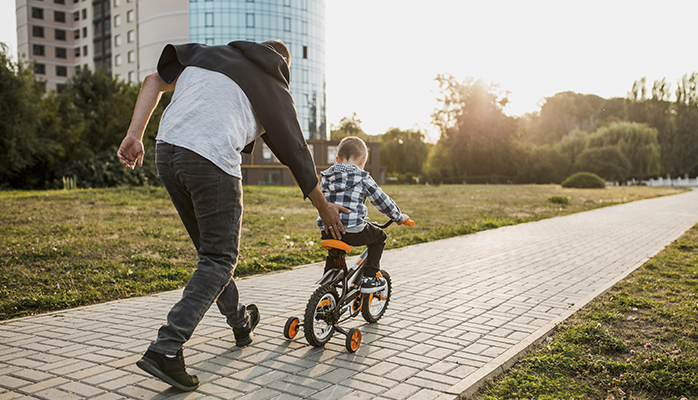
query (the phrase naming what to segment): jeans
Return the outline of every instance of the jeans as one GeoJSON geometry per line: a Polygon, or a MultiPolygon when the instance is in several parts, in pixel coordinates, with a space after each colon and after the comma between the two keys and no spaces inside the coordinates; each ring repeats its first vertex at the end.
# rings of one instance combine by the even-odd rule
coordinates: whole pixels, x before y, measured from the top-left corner
{"type": "MultiPolygon", "coordinates": [[[[342,235],[342,241],[352,246],[360,246],[367,245],[368,253],[364,266],[363,273],[364,277],[375,277],[380,268],[380,262],[387,237],[383,230],[369,223],[367,223],[364,229],[358,233],[346,233],[342,235]]],[[[323,230],[322,235],[322,239],[334,239],[330,234],[326,234],[323,230]]],[[[332,268],[334,264],[328,257],[326,264],[326,268],[332,268]]]]}
{"type": "Polygon", "coordinates": [[[198,265],[183,291],[181,300],[175,304],[168,314],[167,323],[159,329],[157,339],[151,343],[149,350],[165,354],[175,354],[191,336],[196,327],[211,306],[215,302],[231,327],[241,327],[247,322],[248,316],[244,305],[239,302],[239,293],[232,276],[237,262],[242,214],[242,187],[240,179],[227,174],[208,160],[189,150],[159,141],[156,148],[156,162],[158,173],[198,253],[198,265]]]}

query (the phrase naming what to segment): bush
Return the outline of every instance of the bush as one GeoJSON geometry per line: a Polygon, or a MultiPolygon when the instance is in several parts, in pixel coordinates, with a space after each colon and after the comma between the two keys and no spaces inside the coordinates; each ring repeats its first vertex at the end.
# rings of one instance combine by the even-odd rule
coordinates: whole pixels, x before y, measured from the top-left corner
{"type": "Polygon", "coordinates": [[[563,205],[569,205],[569,197],[565,196],[553,196],[547,199],[547,201],[551,203],[563,205]]]}
{"type": "Polygon", "coordinates": [[[604,180],[597,175],[592,173],[584,172],[580,172],[572,175],[563,181],[561,185],[565,188],[605,188],[605,184],[604,180]]]}

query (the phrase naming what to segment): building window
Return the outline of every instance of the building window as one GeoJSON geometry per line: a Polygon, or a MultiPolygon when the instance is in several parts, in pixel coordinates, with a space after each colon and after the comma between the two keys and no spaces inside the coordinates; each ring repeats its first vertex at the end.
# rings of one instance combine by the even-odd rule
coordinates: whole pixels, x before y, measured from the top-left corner
{"type": "Polygon", "coordinates": [[[308,83],[309,79],[309,71],[307,69],[303,69],[305,70],[302,70],[302,82],[304,83],[308,83]]]}
{"type": "Polygon", "coordinates": [[[56,74],[57,76],[66,77],[67,75],[67,67],[65,66],[56,66],[56,74]]]}
{"type": "Polygon", "coordinates": [[[55,57],[64,59],[67,58],[67,53],[66,48],[56,47],[55,50],[55,57]]]}
{"type": "MultiPolygon", "coordinates": [[[[79,48],[75,48],[75,57],[80,57],[80,48],[78,47],[79,48]]],[[[78,67],[79,69],[79,66],[78,67]]]]}
{"type": "Polygon", "coordinates": [[[306,21],[302,21],[302,33],[303,35],[307,35],[308,33],[308,22],[306,21]]]}
{"type": "Polygon", "coordinates": [[[131,83],[135,82],[135,71],[129,71],[128,74],[128,82],[131,83]]]}
{"type": "Polygon", "coordinates": [[[284,0],[284,6],[286,7],[290,7],[291,5],[291,0],[284,0]]]}
{"type": "Polygon", "coordinates": [[[58,11],[54,11],[54,21],[63,23],[66,21],[65,16],[65,12],[58,11]]]}
{"type": "Polygon", "coordinates": [[[308,59],[308,48],[307,46],[303,46],[303,59],[308,59]]]}
{"type": "Polygon", "coordinates": [[[327,163],[332,165],[335,161],[337,153],[337,146],[328,146],[327,149],[327,163]]]}
{"type": "Polygon", "coordinates": [[[256,0],[246,0],[246,2],[248,2],[252,3],[256,0]]]}
{"type": "Polygon", "coordinates": [[[84,47],[83,45],[82,51],[82,55],[85,56],[88,54],[88,47],[86,44],[84,47]]]}
{"type": "Polygon", "coordinates": [[[74,39],[79,39],[80,37],[80,31],[81,30],[77,29],[73,31],[74,35],[74,39]]]}
{"type": "Polygon", "coordinates": [[[127,22],[133,22],[135,18],[135,14],[134,10],[129,10],[127,13],[127,22]]]}
{"type": "Polygon", "coordinates": [[[44,27],[34,26],[32,28],[32,35],[35,37],[39,37],[43,38],[44,36],[44,27]]]}
{"type": "Polygon", "coordinates": [[[54,0],[52,1],[56,4],[65,4],[65,0],[54,0]]]}
{"type": "Polygon", "coordinates": [[[246,16],[246,27],[249,28],[254,28],[255,26],[255,14],[251,13],[247,13],[246,16]]]}
{"type": "Polygon", "coordinates": [[[302,10],[308,10],[308,0],[301,0],[302,6],[302,10]]]}
{"type": "Polygon", "coordinates": [[[291,31],[291,18],[289,17],[284,17],[283,23],[284,29],[284,31],[289,32],[291,31]]]}
{"type": "Polygon", "coordinates": [[[120,54],[119,54],[115,56],[114,60],[115,66],[120,66],[122,62],[122,58],[120,54]]]}
{"type": "Polygon", "coordinates": [[[79,21],[80,19],[80,13],[79,11],[75,11],[73,14],[73,20],[75,21],[79,21]]]}
{"type": "Polygon", "coordinates": [[[44,10],[40,8],[32,7],[32,18],[39,19],[44,19],[44,10]]]}
{"type": "Polygon", "coordinates": [[[56,29],[55,28],[54,33],[55,40],[59,40],[64,41],[66,40],[66,31],[64,30],[56,29]]]}
{"type": "Polygon", "coordinates": [[[135,31],[133,30],[129,31],[128,30],[127,36],[127,40],[130,44],[131,43],[135,41],[135,31]]]}
{"type": "Polygon", "coordinates": [[[45,46],[41,45],[33,45],[33,55],[38,56],[45,56],[45,46]]]}
{"type": "Polygon", "coordinates": [[[81,14],[82,12],[82,20],[87,19],[87,9],[82,9],[81,14]]]}
{"type": "Polygon", "coordinates": [[[279,163],[278,159],[273,153],[268,146],[264,143],[263,142],[262,150],[262,154],[263,160],[268,162],[279,163]]]}
{"type": "Polygon", "coordinates": [[[129,51],[128,54],[128,62],[130,63],[134,63],[135,61],[135,51],[129,51]]]}
{"type": "Polygon", "coordinates": [[[46,67],[45,64],[38,64],[38,63],[34,65],[34,70],[35,74],[38,74],[45,75],[46,71],[46,67]]]}
{"type": "Polygon", "coordinates": [[[119,7],[120,5],[120,0],[114,0],[114,7],[119,7]]]}
{"type": "Polygon", "coordinates": [[[214,45],[215,43],[215,42],[214,38],[206,38],[204,43],[207,45],[214,45]]]}
{"type": "Polygon", "coordinates": [[[116,15],[114,18],[114,26],[117,27],[121,25],[121,17],[120,15],[116,15]]]}
{"type": "Polygon", "coordinates": [[[264,183],[268,185],[281,185],[282,179],[282,170],[280,169],[268,169],[264,170],[264,183]]]}
{"type": "Polygon", "coordinates": [[[206,12],[205,15],[205,26],[208,27],[213,27],[214,25],[214,13],[212,12],[206,12]]]}
{"type": "Polygon", "coordinates": [[[83,38],[87,37],[88,30],[87,32],[87,27],[83,27],[82,30],[82,36],[83,38]]]}
{"type": "Polygon", "coordinates": [[[115,35],[114,38],[114,46],[117,47],[121,45],[121,35],[115,35]]]}

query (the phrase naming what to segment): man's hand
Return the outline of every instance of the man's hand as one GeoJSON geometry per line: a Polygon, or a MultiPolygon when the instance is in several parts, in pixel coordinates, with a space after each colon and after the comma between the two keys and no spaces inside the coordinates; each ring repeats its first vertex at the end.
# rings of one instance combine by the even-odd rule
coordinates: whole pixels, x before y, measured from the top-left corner
{"type": "Polygon", "coordinates": [[[350,210],[340,205],[327,202],[318,185],[308,194],[308,197],[318,211],[320,217],[323,221],[325,227],[324,232],[329,233],[337,240],[341,240],[341,235],[346,233],[345,229],[339,217],[339,212],[350,213],[350,210]]]}
{"type": "Polygon", "coordinates": [[[340,219],[339,212],[340,211],[344,213],[350,213],[350,210],[340,205],[331,203],[327,203],[327,207],[323,210],[318,210],[320,218],[322,219],[325,227],[324,231],[331,234],[336,240],[341,240],[342,234],[346,233],[345,229],[340,219]]]}
{"type": "Polygon", "coordinates": [[[123,140],[117,152],[117,156],[119,160],[125,167],[133,170],[136,164],[141,167],[144,154],[144,147],[141,140],[127,135],[123,140]]]}
{"type": "Polygon", "coordinates": [[[406,214],[402,214],[401,217],[401,221],[397,223],[399,224],[397,225],[401,225],[403,224],[407,221],[409,220],[409,216],[406,214]]]}

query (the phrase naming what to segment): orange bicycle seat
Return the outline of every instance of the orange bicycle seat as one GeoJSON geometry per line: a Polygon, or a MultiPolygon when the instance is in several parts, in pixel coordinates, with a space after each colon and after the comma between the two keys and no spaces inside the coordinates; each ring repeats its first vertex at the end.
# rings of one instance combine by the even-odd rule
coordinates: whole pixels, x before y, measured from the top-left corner
{"type": "Polygon", "coordinates": [[[329,249],[333,248],[343,250],[349,252],[351,251],[351,246],[346,243],[342,241],[333,239],[326,239],[321,241],[321,247],[322,247],[329,250],[329,249]]]}

